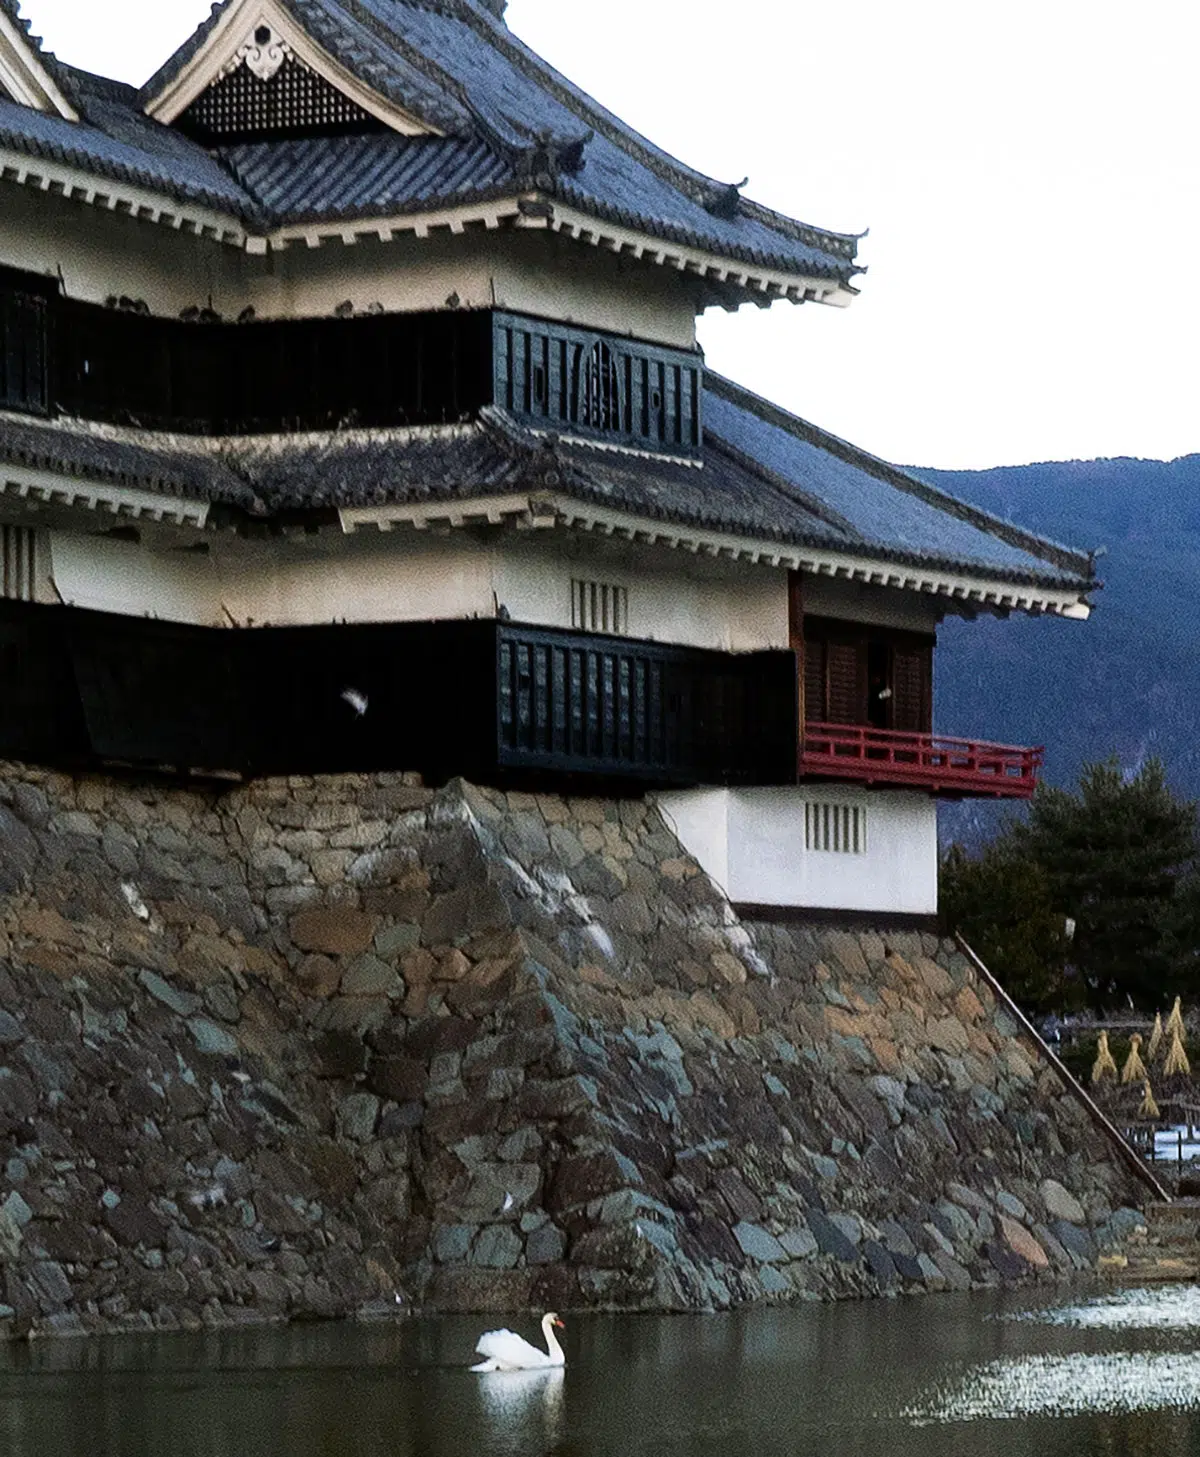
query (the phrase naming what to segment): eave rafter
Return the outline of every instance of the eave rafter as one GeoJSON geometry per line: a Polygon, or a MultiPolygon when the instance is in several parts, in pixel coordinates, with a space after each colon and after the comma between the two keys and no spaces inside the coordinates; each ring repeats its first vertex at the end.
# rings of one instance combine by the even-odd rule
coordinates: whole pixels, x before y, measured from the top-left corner
{"type": "Polygon", "coordinates": [[[113,482],[102,482],[73,478],[57,473],[0,464],[0,500],[27,507],[80,511],[105,514],[125,521],[142,520],[202,529],[207,525],[209,504],[113,482]]]}
{"type": "Polygon", "coordinates": [[[506,524],[522,529],[562,529],[674,550],[731,563],[760,565],[916,593],[945,600],[949,608],[1006,613],[1014,611],[1086,620],[1091,608],[1079,590],[1003,581],[979,573],[935,565],[921,566],[885,561],[860,553],[769,542],[735,534],[651,521],[607,508],[595,508],[557,493],[511,494],[476,500],[341,509],[342,530],[349,534],[366,529],[390,532],[407,527],[419,531],[506,524]]]}
{"type": "Polygon", "coordinates": [[[244,225],[233,215],[201,204],[178,200],[153,187],[100,176],[81,167],[0,148],[0,182],[12,183],[119,214],[238,247],[245,246],[247,235],[244,225]]]}
{"type": "Polygon", "coordinates": [[[173,196],[151,184],[100,176],[81,166],[0,148],[0,179],[236,247],[253,256],[264,256],[297,247],[309,248],[461,234],[475,230],[493,231],[503,228],[555,232],[587,246],[677,272],[695,282],[706,303],[734,310],[747,300],[765,307],[780,299],[846,307],[855,295],[837,280],[812,278],[761,268],[600,221],[574,209],[550,207],[534,193],[518,194],[415,212],[294,222],[263,232],[231,212],[173,196]]]}
{"type": "Polygon", "coordinates": [[[254,51],[258,31],[266,29],[305,67],[317,74],[370,115],[402,135],[441,135],[437,130],[374,91],[318,45],[276,0],[234,0],[212,29],[197,54],[145,105],[148,116],[169,125],[175,123],[201,94],[254,51]]]}
{"type": "Polygon", "coordinates": [[[25,31],[4,8],[0,6],[0,94],[7,94],[20,104],[72,121],[79,121],[79,115],[30,40],[25,31]]]}

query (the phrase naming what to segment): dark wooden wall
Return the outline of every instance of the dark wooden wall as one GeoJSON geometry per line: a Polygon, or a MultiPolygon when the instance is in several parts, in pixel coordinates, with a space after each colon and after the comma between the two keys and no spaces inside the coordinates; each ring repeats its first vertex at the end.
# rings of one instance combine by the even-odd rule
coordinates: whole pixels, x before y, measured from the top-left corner
{"type": "Polygon", "coordinates": [[[665,785],[792,782],[797,734],[794,657],[789,652],[733,655],[484,621],[249,629],[207,629],[58,607],[0,602],[0,757],[77,766],[126,765],[183,774],[273,774],[416,769],[439,781],[458,774],[486,781],[509,773],[665,785]],[[363,715],[346,700],[347,692],[367,700],[363,715]]]}

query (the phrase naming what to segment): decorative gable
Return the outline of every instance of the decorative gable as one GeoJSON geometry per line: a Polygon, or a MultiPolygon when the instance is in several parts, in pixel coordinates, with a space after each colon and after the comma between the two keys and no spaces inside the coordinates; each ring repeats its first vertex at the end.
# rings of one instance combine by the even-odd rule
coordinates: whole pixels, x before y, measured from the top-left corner
{"type": "Polygon", "coordinates": [[[39,50],[36,42],[31,40],[14,7],[0,0],[0,96],[26,106],[73,121],[79,120],[78,114],[59,85],[39,50]]]}
{"type": "Polygon", "coordinates": [[[297,57],[288,42],[268,24],[263,23],[226,65],[219,78],[197,97],[175,122],[179,129],[206,146],[255,139],[348,134],[386,130],[384,124],[297,57]]]}
{"type": "Polygon", "coordinates": [[[378,93],[329,54],[306,32],[279,0],[233,0],[198,33],[194,50],[149,99],[145,111],[156,120],[175,126],[205,144],[261,139],[342,134],[390,129],[405,135],[429,135],[433,129],[378,93]]]}

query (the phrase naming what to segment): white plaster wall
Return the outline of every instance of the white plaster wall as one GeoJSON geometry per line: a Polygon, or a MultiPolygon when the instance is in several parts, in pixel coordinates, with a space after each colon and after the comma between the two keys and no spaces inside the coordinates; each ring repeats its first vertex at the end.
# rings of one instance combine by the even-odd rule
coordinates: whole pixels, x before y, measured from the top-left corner
{"type": "Polygon", "coordinates": [[[10,183],[0,182],[0,264],[48,275],[60,273],[69,297],[100,304],[110,295],[144,299],[154,314],[173,318],[190,305],[211,306],[229,320],[251,304],[261,318],[326,317],[348,299],[361,312],[378,303],[389,313],[444,309],[453,296],[461,308],[504,308],[685,348],[695,345],[696,300],[682,275],[554,236],[531,232],[404,237],[389,243],[364,240],[350,246],[336,240],[313,250],[299,244],[265,257],[250,256],[233,247],[10,183]]]}
{"type": "Polygon", "coordinates": [[[60,274],[68,297],[100,304],[110,295],[144,299],[153,313],[173,317],[190,304],[206,305],[211,295],[214,308],[235,318],[247,301],[242,295],[242,254],[228,246],[93,206],[0,181],[0,264],[44,275],[60,274]]]}
{"type": "Polygon", "coordinates": [[[527,232],[492,232],[420,239],[403,237],[388,243],[366,240],[350,246],[335,242],[315,250],[295,245],[267,262],[252,283],[254,304],[263,317],[324,316],[348,299],[360,312],[379,302],[387,312],[443,309],[453,296],[463,309],[502,308],[686,348],[694,346],[697,303],[681,276],[554,236],[527,232]]]}
{"type": "Polygon", "coordinates": [[[247,548],[242,542],[219,546],[212,560],[219,577],[223,615],[245,624],[301,625],[343,621],[364,623],[484,617],[495,616],[492,551],[458,538],[423,538],[361,536],[324,538],[307,547],[300,543],[247,548]]]}
{"type": "Polygon", "coordinates": [[[204,553],[53,532],[50,557],[55,588],[66,604],[135,616],[148,616],[201,625],[299,625],[338,622],[379,622],[493,616],[495,608],[492,581],[492,554],[452,540],[418,539],[397,550],[391,538],[335,537],[330,541],[260,544],[218,540],[204,553]]]}
{"type": "Polygon", "coordinates": [[[134,543],[54,531],[49,535],[51,573],[57,594],[65,605],[126,615],[157,617],[182,622],[207,624],[219,621],[219,593],[210,560],[202,555],[181,551],[152,552],[134,543]]]}
{"type": "Polygon", "coordinates": [[[337,622],[385,622],[491,617],[503,606],[513,621],[560,628],[571,627],[571,580],[579,576],[627,587],[631,637],[729,651],[748,651],[787,646],[786,574],[766,569],[705,565],[686,555],[636,550],[579,550],[588,543],[556,535],[550,542],[513,536],[480,540],[463,531],[441,537],[413,532],[337,534],[255,544],[233,537],[209,537],[207,553],[178,549],[168,533],[147,532],[141,544],[60,532],[51,533],[53,581],[64,602],[93,609],[210,625],[298,625],[337,622]]]}
{"type": "Polygon", "coordinates": [[[938,863],[936,801],[930,796],[912,792],[863,790],[852,787],[801,785],[781,788],[683,791],[659,795],[659,802],[684,845],[734,902],[782,907],[928,915],[936,913],[938,863]],[[855,805],[866,810],[867,848],[863,855],[805,849],[805,803],[855,805]]]}
{"type": "Polygon", "coordinates": [[[595,580],[627,589],[630,637],[735,652],[788,647],[787,584],[785,571],[729,564],[714,567],[685,554],[615,547],[598,540],[556,537],[547,543],[534,539],[507,542],[496,553],[495,591],[499,603],[508,608],[512,620],[547,626],[571,626],[571,579],[595,580]]]}

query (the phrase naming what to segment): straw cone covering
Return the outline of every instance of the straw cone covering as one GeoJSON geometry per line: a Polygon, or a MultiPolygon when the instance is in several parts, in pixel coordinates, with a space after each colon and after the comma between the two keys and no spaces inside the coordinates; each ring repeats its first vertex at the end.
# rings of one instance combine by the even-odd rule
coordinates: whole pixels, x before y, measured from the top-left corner
{"type": "Polygon", "coordinates": [[[1107,1079],[1116,1079],[1118,1075],[1118,1070],[1108,1045],[1108,1037],[1106,1032],[1100,1032],[1097,1047],[1097,1054],[1091,1075],[1093,1084],[1097,1084],[1107,1079]]]}
{"type": "Polygon", "coordinates": [[[1147,1078],[1144,1082],[1144,1096],[1139,1111],[1139,1117],[1156,1120],[1160,1118],[1160,1110],[1154,1098],[1149,1080],[1147,1078]]]}
{"type": "Polygon", "coordinates": [[[1190,1076],[1190,1065],[1178,1029],[1173,1036],[1171,1046],[1163,1070],[1165,1075],[1170,1076],[1181,1075],[1190,1076]]]}
{"type": "Polygon", "coordinates": [[[1184,1023],[1181,1008],[1181,998],[1177,996],[1175,1000],[1173,1009],[1166,1025],[1166,1034],[1171,1035],[1176,1034],[1182,1039],[1185,1034],[1184,1023]]]}
{"type": "Polygon", "coordinates": [[[1139,1050],[1143,1039],[1140,1034],[1134,1034],[1131,1039],[1130,1049],[1127,1060],[1121,1074],[1121,1083],[1126,1085],[1145,1080],[1146,1072],[1139,1050]]]}
{"type": "Polygon", "coordinates": [[[1156,1013],[1154,1025],[1147,1048],[1147,1056],[1151,1061],[1158,1055],[1164,1038],[1164,1031],[1161,1013],[1156,1013]]]}

